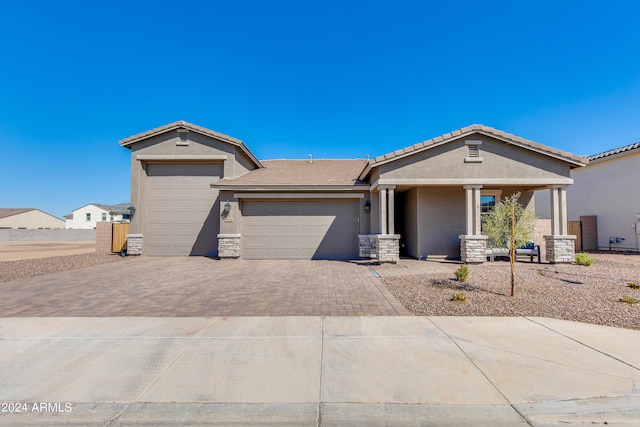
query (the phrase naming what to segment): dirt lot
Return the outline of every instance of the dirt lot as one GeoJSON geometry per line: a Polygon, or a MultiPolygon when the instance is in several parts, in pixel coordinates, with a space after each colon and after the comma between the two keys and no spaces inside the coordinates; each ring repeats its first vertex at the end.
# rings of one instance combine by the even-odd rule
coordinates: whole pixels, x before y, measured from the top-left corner
{"type": "Polygon", "coordinates": [[[0,261],[11,261],[29,259],[44,258],[69,255],[74,255],[95,252],[95,241],[0,241],[0,261]]]}

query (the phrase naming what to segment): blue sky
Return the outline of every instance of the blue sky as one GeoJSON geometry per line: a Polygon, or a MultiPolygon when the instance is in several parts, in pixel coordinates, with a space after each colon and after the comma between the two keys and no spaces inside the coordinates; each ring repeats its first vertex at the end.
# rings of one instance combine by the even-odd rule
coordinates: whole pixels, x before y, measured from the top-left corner
{"type": "Polygon", "coordinates": [[[259,158],[345,158],[377,156],[477,122],[584,156],[640,140],[640,2],[636,1],[450,1],[186,1],[24,1],[6,2],[0,15],[2,48],[0,74],[0,144],[2,148],[0,207],[34,207],[60,217],[90,202],[113,204],[129,200],[129,151],[118,146],[118,140],[180,119],[242,139],[259,158]]]}

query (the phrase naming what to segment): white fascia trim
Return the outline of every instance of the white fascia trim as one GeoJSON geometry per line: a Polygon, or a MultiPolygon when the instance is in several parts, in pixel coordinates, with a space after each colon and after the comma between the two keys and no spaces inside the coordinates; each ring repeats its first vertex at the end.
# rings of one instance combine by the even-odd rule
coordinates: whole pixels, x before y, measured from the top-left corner
{"type": "Polygon", "coordinates": [[[369,162],[363,171],[358,178],[358,179],[362,181],[369,173],[372,169],[372,166],[370,162],[369,162]]]}
{"type": "Polygon", "coordinates": [[[488,178],[484,179],[456,178],[435,178],[433,179],[380,179],[375,185],[417,185],[471,185],[475,184],[482,185],[568,185],[573,184],[573,179],[569,178],[555,178],[551,179],[531,178],[488,178]]]}
{"type": "Polygon", "coordinates": [[[506,143],[520,147],[526,149],[551,157],[555,158],[559,160],[579,166],[586,166],[586,164],[568,158],[561,155],[550,152],[543,149],[536,148],[529,145],[523,144],[513,140],[505,138],[483,131],[476,131],[479,133],[492,138],[500,140],[506,143]]]}
{"type": "Polygon", "coordinates": [[[234,193],[233,197],[237,199],[364,199],[364,193],[234,193]]]}
{"type": "Polygon", "coordinates": [[[317,192],[359,191],[366,192],[370,190],[369,185],[347,186],[319,186],[315,187],[305,186],[270,186],[266,187],[247,185],[226,185],[220,182],[221,180],[211,184],[211,187],[221,190],[228,191],[245,191],[268,192],[292,191],[317,192]]]}
{"type": "Polygon", "coordinates": [[[141,154],[136,156],[136,159],[140,161],[173,161],[177,160],[194,161],[222,161],[227,160],[228,156],[226,155],[145,155],[141,154]]]}

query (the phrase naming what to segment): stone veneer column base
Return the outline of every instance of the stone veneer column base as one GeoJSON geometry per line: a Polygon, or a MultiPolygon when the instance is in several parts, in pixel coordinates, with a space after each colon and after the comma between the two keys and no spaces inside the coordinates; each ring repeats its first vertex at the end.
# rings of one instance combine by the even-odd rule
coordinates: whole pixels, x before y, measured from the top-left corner
{"type": "Polygon", "coordinates": [[[126,238],[127,240],[127,255],[142,255],[143,249],[143,234],[127,234],[126,238]]]}
{"type": "Polygon", "coordinates": [[[571,263],[575,262],[575,244],[576,236],[572,235],[546,235],[542,237],[545,239],[546,249],[545,257],[547,261],[554,264],[557,263],[571,263]]]}
{"type": "Polygon", "coordinates": [[[221,259],[236,259],[240,257],[240,244],[241,234],[218,234],[218,257],[221,259]]]}
{"type": "Polygon", "coordinates": [[[359,241],[359,259],[371,259],[377,257],[377,246],[376,235],[372,234],[365,234],[361,235],[358,235],[359,241]]]}
{"type": "Polygon", "coordinates": [[[380,234],[373,236],[375,237],[377,258],[378,262],[384,262],[395,263],[399,261],[399,245],[400,235],[396,234],[380,234]]]}
{"type": "Polygon", "coordinates": [[[487,236],[481,235],[459,235],[460,243],[461,261],[468,264],[475,264],[484,263],[486,260],[486,246],[487,236]]]}

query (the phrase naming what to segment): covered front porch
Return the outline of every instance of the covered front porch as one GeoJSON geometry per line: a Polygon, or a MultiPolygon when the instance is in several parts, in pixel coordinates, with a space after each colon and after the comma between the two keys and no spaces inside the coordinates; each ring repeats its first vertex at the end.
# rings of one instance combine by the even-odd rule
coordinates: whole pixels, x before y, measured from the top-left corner
{"type": "Polygon", "coordinates": [[[546,246],[546,251],[543,255],[545,260],[552,263],[574,262],[575,256],[573,243],[575,236],[567,235],[566,185],[532,185],[494,184],[430,185],[413,186],[385,184],[371,190],[371,234],[360,235],[360,257],[376,259],[381,262],[396,262],[402,255],[419,259],[452,259],[470,263],[481,263],[487,260],[487,238],[482,233],[482,217],[500,200],[517,192],[521,192],[520,203],[525,207],[534,209],[534,191],[546,188],[549,192],[552,209],[551,234],[543,236],[544,241],[534,241],[538,245],[546,246]]]}

